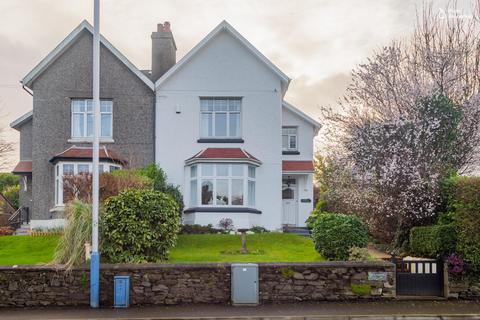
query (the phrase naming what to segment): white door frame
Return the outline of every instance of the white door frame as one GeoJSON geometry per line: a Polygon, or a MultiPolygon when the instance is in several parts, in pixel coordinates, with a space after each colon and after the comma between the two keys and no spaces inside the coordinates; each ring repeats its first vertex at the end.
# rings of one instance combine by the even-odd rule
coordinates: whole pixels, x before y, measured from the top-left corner
{"type": "Polygon", "coordinates": [[[282,176],[282,225],[298,226],[298,212],[299,214],[298,201],[299,197],[298,192],[298,177],[292,176],[284,176],[286,175],[282,176]],[[285,216],[286,212],[285,211],[286,207],[285,206],[285,201],[283,198],[283,192],[285,185],[283,180],[290,179],[295,181],[295,184],[291,186],[292,191],[293,189],[294,194],[294,198],[292,199],[293,203],[292,205],[294,210],[293,216],[293,221],[286,221],[285,216]]]}

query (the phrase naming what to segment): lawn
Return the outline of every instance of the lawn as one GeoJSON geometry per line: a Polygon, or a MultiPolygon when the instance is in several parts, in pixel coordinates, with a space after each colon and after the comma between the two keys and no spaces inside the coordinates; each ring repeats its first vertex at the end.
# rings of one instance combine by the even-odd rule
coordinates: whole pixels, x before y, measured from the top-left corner
{"type": "MultiPolygon", "coordinates": [[[[291,234],[271,233],[257,234],[247,235],[247,246],[250,254],[240,254],[241,241],[239,235],[180,235],[177,246],[171,250],[169,263],[196,263],[219,262],[297,262],[320,261],[324,260],[315,250],[311,239],[291,234]]],[[[2,236],[0,240],[0,265],[31,264],[46,263],[51,261],[59,236],[40,236],[36,237],[26,236],[2,236]]]]}
{"type": "Polygon", "coordinates": [[[48,263],[52,260],[54,251],[60,236],[0,236],[0,265],[9,265],[32,264],[48,263]]]}
{"type": "Polygon", "coordinates": [[[211,262],[297,262],[320,261],[324,260],[315,250],[311,239],[292,234],[272,233],[266,233],[262,234],[257,234],[247,235],[247,247],[251,254],[239,254],[238,251],[241,247],[240,235],[186,235],[180,236],[176,247],[171,251],[169,263],[188,263],[211,262]]]}

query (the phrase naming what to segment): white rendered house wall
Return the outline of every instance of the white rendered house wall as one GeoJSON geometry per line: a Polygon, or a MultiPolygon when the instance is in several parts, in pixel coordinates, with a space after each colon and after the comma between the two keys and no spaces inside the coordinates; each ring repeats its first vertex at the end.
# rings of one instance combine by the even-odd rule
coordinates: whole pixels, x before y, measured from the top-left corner
{"type": "Polygon", "coordinates": [[[201,212],[189,215],[186,219],[193,219],[195,223],[211,223],[216,225],[223,216],[232,218],[236,227],[250,227],[254,225],[261,225],[269,229],[280,229],[282,224],[281,191],[281,118],[282,100],[280,79],[263,63],[227,32],[222,31],[204,47],[186,64],[157,88],[156,117],[156,161],[166,172],[170,183],[180,185],[185,199],[189,199],[188,170],[185,166],[185,160],[206,148],[242,148],[263,162],[256,170],[256,201],[255,208],[263,212],[259,215],[248,214],[249,218],[245,219],[238,214],[211,213],[201,212]],[[241,133],[244,143],[197,143],[200,136],[200,97],[241,97],[241,133]]]}

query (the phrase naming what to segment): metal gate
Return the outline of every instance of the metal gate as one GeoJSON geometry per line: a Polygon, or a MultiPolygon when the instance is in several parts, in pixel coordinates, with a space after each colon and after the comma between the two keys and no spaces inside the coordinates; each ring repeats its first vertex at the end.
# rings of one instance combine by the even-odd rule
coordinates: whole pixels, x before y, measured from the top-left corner
{"type": "Polygon", "coordinates": [[[433,260],[397,260],[392,261],[396,264],[396,291],[397,295],[418,296],[443,296],[443,264],[441,261],[433,260]]]}

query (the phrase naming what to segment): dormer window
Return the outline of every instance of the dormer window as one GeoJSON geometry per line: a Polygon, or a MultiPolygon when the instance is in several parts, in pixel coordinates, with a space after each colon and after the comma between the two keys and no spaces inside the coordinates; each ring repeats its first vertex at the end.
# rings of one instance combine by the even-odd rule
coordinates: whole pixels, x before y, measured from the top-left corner
{"type": "Polygon", "coordinates": [[[282,151],[297,151],[298,149],[298,132],[297,134],[298,128],[296,127],[282,127],[282,151]]]}
{"type": "MultiPolygon", "coordinates": [[[[72,125],[72,129],[71,133],[72,139],[91,138],[93,137],[94,120],[93,107],[93,99],[72,99],[72,116],[71,121],[72,125]]],[[[107,138],[111,139],[113,134],[112,125],[112,106],[113,104],[111,100],[100,100],[100,119],[101,124],[100,135],[101,138],[107,138]]]]}
{"type": "Polygon", "coordinates": [[[201,122],[200,125],[200,137],[204,139],[237,139],[241,138],[241,98],[237,97],[220,98],[218,97],[207,97],[200,99],[201,122]]]}

